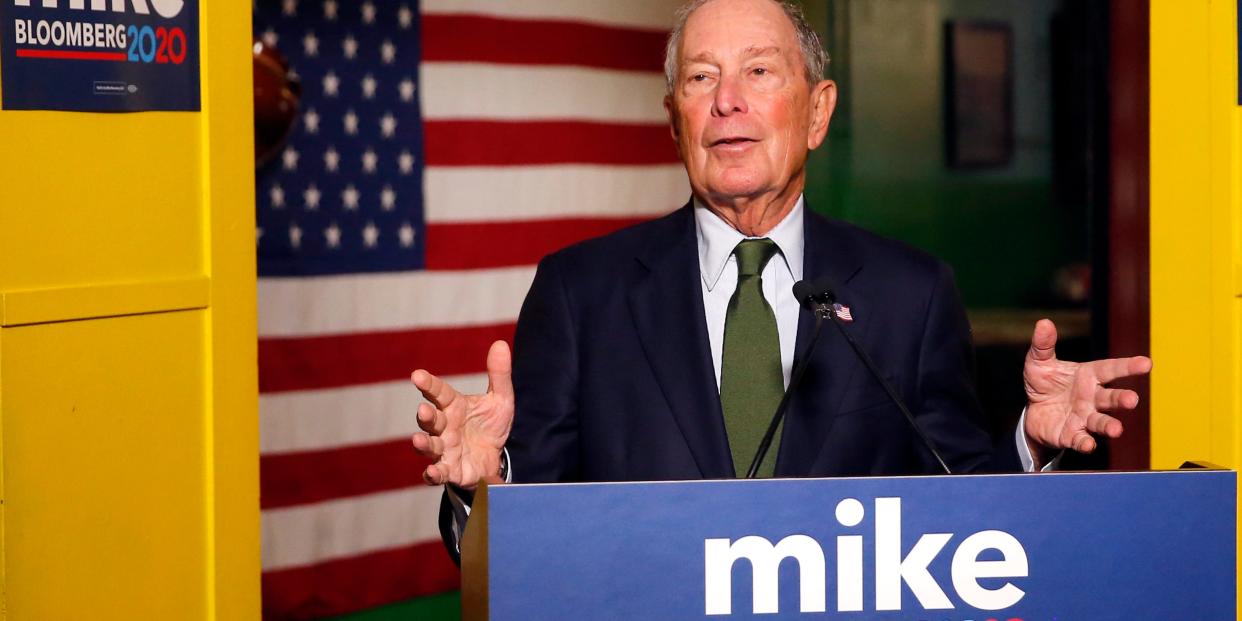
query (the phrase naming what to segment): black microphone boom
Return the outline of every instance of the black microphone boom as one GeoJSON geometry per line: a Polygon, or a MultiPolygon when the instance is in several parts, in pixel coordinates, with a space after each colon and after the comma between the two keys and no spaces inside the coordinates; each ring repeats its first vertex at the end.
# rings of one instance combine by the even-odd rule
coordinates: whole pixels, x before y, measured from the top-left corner
{"type": "MultiPolygon", "coordinates": [[[[780,401],[747,472],[746,478],[755,478],[778,429],[791,398],[804,375],[819,337],[823,319],[823,315],[817,311],[813,334],[808,346],[801,359],[795,363],[791,376],[791,380],[780,401]]],[[[796,297],[802,306],[812,308],[808,301],[814,293],[812,285],[803,280],[795,284],[793,288],[796,297]]]]}
{"type": "Polygon", "coordinates": [[[900,410],[920,440],[946,474],[953,474],[935,445],[918,423],[906,405],[886,378],[882,375],[869,355],[852,337],[842,324],[832,306],[835,302],[835,288],[827,277],[820,277],[811,282],[803,279],[794,285],[793,292],[800,304],[811,309],[816,317],[814,333],[802,360],[795,366],[790,384],[784,395],[762,440],[757,453],[748,471],[747,478],[754,478],[767,452],[782,419],[790,397],[805,371],[819,336],[823,319],[828,318],[836,327],[860,360],[881,386],[889,398],[900,410]]]}

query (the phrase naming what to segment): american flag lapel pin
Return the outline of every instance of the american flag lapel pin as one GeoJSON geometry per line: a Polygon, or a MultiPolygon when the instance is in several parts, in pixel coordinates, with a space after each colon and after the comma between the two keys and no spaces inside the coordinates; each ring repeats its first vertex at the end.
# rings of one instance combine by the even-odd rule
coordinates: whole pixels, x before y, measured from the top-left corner
{"type": "Polygon", "coordinates": [[[852,322],[853,319],[850,308],[846,305],[839,303],[834,303],[832,306],[834,313],[838,319],[844,322],[852,322]]]}

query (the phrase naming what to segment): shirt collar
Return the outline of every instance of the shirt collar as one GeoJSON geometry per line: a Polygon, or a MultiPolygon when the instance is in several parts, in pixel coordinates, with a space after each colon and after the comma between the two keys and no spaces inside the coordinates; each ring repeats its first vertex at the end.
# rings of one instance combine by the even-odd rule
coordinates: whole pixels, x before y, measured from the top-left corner
{"type": "MultiPolygon", "coordinates": [[[[737,244],[747,238],[696,199],[693,202],[701,275],[708,291],[712,291],[719,280],[737,244]]],[[[803,223],[804,213],[804,197],[800,196],[789,214],[770,231],[766,237],[776,243],[781,257],[795,282],[802,279],[803,267],[804,235],[803,223]]]]}

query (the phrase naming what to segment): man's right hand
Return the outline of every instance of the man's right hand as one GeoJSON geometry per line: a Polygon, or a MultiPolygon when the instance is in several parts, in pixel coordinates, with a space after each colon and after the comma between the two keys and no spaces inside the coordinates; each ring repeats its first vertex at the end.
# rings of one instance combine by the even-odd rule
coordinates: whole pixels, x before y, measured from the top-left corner
{"type": "Polygon", "coordinates": [[[420,404],[417,411],[417,422],[422,431],[414,434],[412,440],[415,451],[435,461],[422,474],[428,485],[453,484],[468,490],[473,490],[481,478],[499,475],[501,453],[512,426],[514,415],[514,393],[511,376],[511,355],[507,343],[498,340],[490,347],[486,362],[489,385],[486,393],[478,395],[463,395],[445,381],[422,369],[416,370],[412,375],[412,381],[428,402],[420,404]]]}

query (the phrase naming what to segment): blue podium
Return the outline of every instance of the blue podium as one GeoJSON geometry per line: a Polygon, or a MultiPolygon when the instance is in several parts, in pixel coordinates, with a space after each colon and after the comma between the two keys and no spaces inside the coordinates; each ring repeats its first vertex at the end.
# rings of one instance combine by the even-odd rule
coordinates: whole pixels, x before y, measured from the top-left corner
{"type": "Polygon", "coordinates": [[[1016,474],[1008,475],[481,486],[463,541],[463,618],[503,620],[866,619],[916,621],[1028,621],[1126,619],[1219,621],[1235,618],[1236,474],[1228,471],[1193,470],[1168,472],[1016,474]]]}

